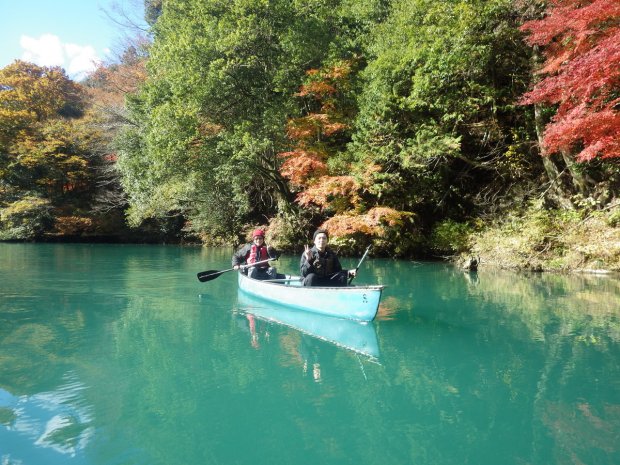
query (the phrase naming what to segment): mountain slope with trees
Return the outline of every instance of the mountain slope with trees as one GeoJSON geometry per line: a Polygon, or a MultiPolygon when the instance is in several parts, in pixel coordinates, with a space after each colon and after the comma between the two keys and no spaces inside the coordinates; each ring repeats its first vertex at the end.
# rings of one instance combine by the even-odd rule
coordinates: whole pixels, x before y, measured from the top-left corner
{"type": "MultiPolygon", "coordinates": [[[[502,256],[501,265],[539,269],[588,267],[619,268],[617,241],[619,169],[620,7],[614,0],[553,0],[544,5],[535,0],[316,0],[296,1],[272,0],[168,0],[145,2],[152,44],[129,51],[119,63],[103,67],[84,83],[89,90],[90,130],[106,128],[87,151],[108,155],[91,158],[106,167],[108,190],[90,184],[91,208],[105,200],[117,212],[124,212],[132,228],[155,227],[170,237],[209,243],[237,243],[256,225],[267,227],[270,243],[296,251],[316,226],[326,226],[342,253],[355,253],[371,242],[376,254],[401,257],[440,257],[479,254],[486,260],[502,256]],[[600,238],[601,249],[584,247],[593,232],[600,238]]],[[[17,144],[3,137],[3,169],[17,180],[17,144]]],[[[3,216],[9,213],[18,184],[3,181],[3,216]]],[[[85,120],[85,114],[60,115],[59,124],[85,120]]]]}

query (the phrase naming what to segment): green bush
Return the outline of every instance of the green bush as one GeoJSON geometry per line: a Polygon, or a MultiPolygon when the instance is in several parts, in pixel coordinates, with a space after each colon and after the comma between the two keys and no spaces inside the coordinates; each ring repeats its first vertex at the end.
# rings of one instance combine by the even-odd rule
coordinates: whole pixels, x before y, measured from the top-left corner
{"type": "Polygon", "coordinates": [[[442,254],[459,254],[468,250],[470,246],[470,237],[473,231],[471,226],[467,223],[459,223],[449,219],[437,224],[432,232],[430,242],[431,240],[430,248],[442,254]]]}
{"type": "Polygon", "coordinates": [[[45,232],[50,230],[53,224],[53,218],[51,212],[51,206],[47,200],[31,196],[27,196],[12,203],[0,210],[0,240],[27,240],[34,239],[41,236],[45,232]]]}

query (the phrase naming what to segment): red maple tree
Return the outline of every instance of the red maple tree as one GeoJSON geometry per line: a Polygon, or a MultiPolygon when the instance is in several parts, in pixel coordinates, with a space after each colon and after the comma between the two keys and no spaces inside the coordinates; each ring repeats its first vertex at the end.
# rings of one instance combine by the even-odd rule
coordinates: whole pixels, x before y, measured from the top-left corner
{"type": "Polygon", "coordinates": [[[620,157],[620,0],[549,0],[547,14],[543,19],[526,22],[520,29],[529,34],[526,40],[531,46],[543,46],[546,60],[539,73],[545,77],[521,99],[523,104],[542,104],[557,105],[557,112],[545,130],[543,144],[549,154],[564,151],[577,153],[576,159],[581,162],[599,158],[620,157]]]}

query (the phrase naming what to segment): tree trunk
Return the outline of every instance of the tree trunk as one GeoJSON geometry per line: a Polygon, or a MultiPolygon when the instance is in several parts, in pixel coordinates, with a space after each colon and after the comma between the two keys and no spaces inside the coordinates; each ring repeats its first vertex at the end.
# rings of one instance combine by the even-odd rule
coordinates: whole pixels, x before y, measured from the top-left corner
{"type": "Polygon", "coordinates": [[[568,152],[562,151],[562,157],[572,178],[572,183],[584,197],[590,196],[592,186],[590,180],[582,173],[576,168],[576,164],[574,160],[568,152]]]}
{"type": "Polygon", "coordinates": [[[535,125],[540,153],[545,171],[550,182],[550,187],[546,195],[555,203],[564,208],[570,209],[574,208],[570,200],[570,193],[564,184],[564,171],[559,169],[553,160],[551,155],[547,153],[542,143],[545,123],[543,121],[539,104],[534,106],[535,120],[535,125]]]}

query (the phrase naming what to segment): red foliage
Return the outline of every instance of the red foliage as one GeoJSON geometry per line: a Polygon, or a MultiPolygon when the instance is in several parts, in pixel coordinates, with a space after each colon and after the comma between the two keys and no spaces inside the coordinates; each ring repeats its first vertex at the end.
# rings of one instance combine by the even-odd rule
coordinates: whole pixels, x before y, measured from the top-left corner
{"type": "Polygon", "coordinates": [[[581,142],[585,148],[579,154],[579,161],[588,161],[600,156],[601,158],[620,157],[620,113],[609,110],[605,110],[594,113],[584,110],[583,105],[575,108],[559,121],[549,126],[545,133],[544,142],[550,152],[568,149],[576,143],[581,142]]]}
{"type": "Polygon", "coordinates": [[[544,19],[525,23],[521,29],[529,33],[527,40],[531,45],[545,46],[546,61],[540,73],[546,76],[521,100],[525,104],[535,104],[540,103],[558,105],[557,113],[546,129],[543,144],[549,153],[580,147],[581,151],[576,155],[579,162],[599,158],[620,157],[618,113],[620,85],[620,0],[550,0],[548,14],[544,19]]]}

